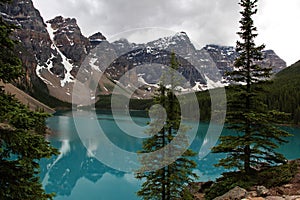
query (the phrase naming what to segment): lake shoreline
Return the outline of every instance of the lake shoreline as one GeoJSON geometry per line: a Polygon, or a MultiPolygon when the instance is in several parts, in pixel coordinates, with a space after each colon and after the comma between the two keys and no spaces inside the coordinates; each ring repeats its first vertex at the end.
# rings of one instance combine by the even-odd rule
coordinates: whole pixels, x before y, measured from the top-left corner
{"type": "MultiPolygon", "coordinates": [[[[292,160],[289,160],[288,163],[296,163],[297,167],[295,174],[292,179],[288,182],[283,184],[274,186],[267,188],[262,185],[258,185],[254,186],[247,190],[238,186],[237,186],[221,196],[217,197],[216,200],[229,199],[260,200],[266,200],[275,199],[273,200],[296,199],[294,200],[300,199],[300,158],[292,160]]],[[[206,182],[194,182],[189,188],[189,189],[193,195],[195,200],[205,200],[205,191],[209,189],[216,181],[208,181],[206,182]]]]}

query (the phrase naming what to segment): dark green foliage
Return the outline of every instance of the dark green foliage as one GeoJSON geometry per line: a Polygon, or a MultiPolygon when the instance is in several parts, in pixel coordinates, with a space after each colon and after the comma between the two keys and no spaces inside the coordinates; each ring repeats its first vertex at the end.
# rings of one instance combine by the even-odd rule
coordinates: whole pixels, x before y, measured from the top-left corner
{"type": "Polygon", "coordinates": [[[202,92],[198,92],[197,95],[197,99],[199,104],[200,112],[200,120],[203,121],[209,121],[211,117],[211,98],[208,91],[204,91],[202,92]]]}
{"type": "Polygon", "coordinates": [[[293,115],[293,117],[294,123],[299,125],[300,123],[300,106],[299,106],[294,110],[293,115]]]}
{"type": "Polygon", "coordinates": [[[153,104],[154,103],[153,101],[155,100],[151,99],[130,99],[129,106],[130,109],[133,110],[146,110],[150,108],[153,104]]]}
{"type": "MultiPolygon", "coordinates": [[[[16,79],[19,77],[22,72],[21,61],[15,57],[14,50],[14,43],[15,43],[9,36],[16,27],[13,25],[6,23],[3,19],[1,15],[0,17],[0,50],[1,48],[0,55],[0,67],[1,65],[0,72],[0,80],[1,80],[6,83],[16,79]]],[[[1,0],[0,3],[2,4],[8,2],[8,1],[1,0]]]]}
{"type": "MultiPolygon", "coordinates": [[[[272,79],[272,81],[267,84],[261,84],[261,86],[265,91],[258,94],[263,102],[263,103],[267,105],[268,110],[277,110],[281,112],[288,113],[290,114],[290,118],[285,119],[282,123],[287,123],[300,124],[300,82],[300,61],[293,65],[283,70],[277,74],[272,79]]],[[[196,93],[199,104],[200,112],[200,121],[209,121],[211,116],[211,99],[208,91],[203,91],[196,93]]],[[[130,99],[130,108],[136,110],[145,110],[150,108],[153,104],[153,99],[130,99]]],[[[101,95],[99,100],[96,104],[96,109],[110,109],[110,95],[101,95]]],[[[236,91],[235,87],[240,87],[238,86],[231,87],[227,87],[226,90],[227,101],[232,102],[234,95],[236,91]]],[[[190,118],[194,118],[191,115],[190,118]]],[[[45,102],[44,100],[41,102],[45,102]]]]}
{"type": "MultiPolygon", "coordinates": [[[[42,158],[48,158],[58,152],[55,149],[51,147],[45,139],[45,121],[48,115],[44,113],[34,112],[30,111],[27,107],[16,100],[13,96],[5,94],[3,88],[0,88],[0,173],[0,199],[11,200],[19,199],[26,200],[41,200],[52,199],[52,195],[45,193],[40,182],[38,174],[39,172],[39,166],[38,161],[42,158]]],[[[1,16],[0,21],[0,44],[1,48],[0,59],[0,81],[6,82],[10,82],[16,79],[21,75],[22,69],[20,60],[13,54],[14,42],[9,38],[9,34],[12,32],[14,27],[5,23],[1,16]]],[[[4,3],[9,2],[1,0],[0,3],[4,3]]]]}
{"type": "Polygon", "coordinates": [[[95,107],[98,109],[111,109],[111,95],[99,95],[98,98],[99,96],[99,100],[96,102],[95,107]]]}
{"type": "Polygon", "coordinates": [[[300,115],[299,111],[300,103],[300,61],[283,70],[276,75],[273,80],[273,84],[266,86],[266,88],[270,91],[266,97],[265,95],[265,101],[269,109],[276,109],[282,112],[290,113],[290,121],[295,124],[300,124],[300,115]]]}
{"type": "Polygon", "coordinates": [[[29,94],[36,99],[48,106],[52,108],[59,109],[70,109],[72,108],[72,104],[67,102],[62,101],[54,97],[49,94],[48,89],[46,85],[33,85],[32,90],[33,91],[29,91],[29,94]]]}
{"type": "MultiPolygon", "coordinates": [[[[154,99],[130,99],[129,105],[129,109],[132,110],[146,110],[150,108],[153,104],[154,99]]],[[[111,95],[99,95],[99,99],[96,103],[95,105],[96,109],[111,109],[111,95]]],[[[120,94],[120,98],[128,98],[121,95],[120,94]]],[[[119,107],[123,109],[125,107],[122,105],[119,107]]],[[[115,106],[119,105],[117,102],[115,106]]],[[[117,97],[116,99],[118,99],[117,97]]],[[[122,102],[121,100],[120,102],[122,102]]]]}
{"type": "MultiPolygon", "coordinates": [[[[272,81],[267,84],[261,84],[261,86],[265,92],[258,94],[263,102],[267,107],[268,110],[278,110],[278,111],[290,114],[290,116],[284,119],[282,123],[290,123],[298,125],[300,124],[300,69],[300,61],[299,61],[275,75],[272,79],[272,81]]],[[[201,114],[201,120],[205,121],[210,119],[210,97],[208,91],[197,92],[197,97],[199,101],[200,110],[201,114]]],[[[233,88],[238,86],[234,86],[232,87],[226,87],[226,93],[227,99],[230,103],[233,100],[236,89],[233,88]]]]}
{"type": "Polygon", "coordinates": [[[48,142],[46,142],[44,137],[45,129],[45,120],[48,115],[44,113],[40,113],[29,111],[27,107],[21,104],[12,96],[4,94],[3,90],[0,91],[0,99],[1,103],[0,108],[0,139],[1,143],[0,160],[0,199],[34,199],[38,200],[43,199],[51,199],[51,195],[46,194],[43,189],[38,176],[39,170],[38,160],[42,158],[48,158],[57,152],[51,147],[48,142]]]}
{"type": "Polygon", "coordinates": [[[257,0],[241,0],[240,5],[245,9],[241,11],[242,17],[240,21],[241,29],[238,33],[242,41],[237,43],[237,50],[240,56],[237,59],[235,63],[236,70],[230,73],[228,73],[236,83],[244,82],[244,85],[235,86],[231,99],[228,103],[228,109],[227,118],[228,128],[237,131],[238,135],[226,136],[220,138],[220,144],[211,150],[215,153],[227,153],[226,157],[220,160],[217,166],[222,166],[228,169],[237,169],[242,171],[249,175],[254,172],[254,168],[259,168],[263,165],[268,164],[272,165],[285,162],[285,157],[275,151],[278,145],[285,142],[283,138],[290,135],[286,132],[281,130],[275,125],[278,119],[283,113],[268,110],[267,105],[264,104],[262,97],[265,91],[262,85],[267,83],[270,76],[270,68],[263,68],[255,63],[262,59],[262,52],[264,45],[256,47],[254,40],[257,35],[256,30],[253,24],[252,15],[257,12],[256,7],[257,0]]]}
{"type": "Polygon", "coordinates": [[[247,189],[249,189],[253,186],[263,185],[268,188],[273,187],[280,186],[288,183],[295,175],[297,171],[298,164],[293,161],[293,162],[286,164],[269,168],[264,169],[252,175],[248,175],[243,172],[224,173],[222,177],[217,180],[205,193],[205,198],[209,200],[222,195],[237,186],[247,189]]]}
{"type": "MultiPolygon", "coordinates": [[[[186,186],[194,180],[197,176],[191,171],[196,167],[196,163],[191,159],[196,154],[189,149],[182,152],[182,154],[177,155],[187,144],[187,138],[185,134],[181,135],[182,136],[177,135],[181,119],[180,107],[177,99],[174,93],[174,89],[176,85],[176,78],[171,74],[171,87],[169,90],[161,84],[160,85],[158,93],[155,99],[155,103],[164,107],[166,111],[166,120],[162,117],[158,117],[147,132],[151,137],[147,138],[143,143],[143,150],[139,153],[145,153],[140,156],[140,161],[142,165],[141,171],[136,173],[136,177],[139,179],[145,179],[141,189],[137,194],[147,200],[171,200],[181,198],[188,199],[192,199],[192,196],[186,188],[186,186]],[[169,145],[175,137],[180,137],[180,143],[173,146],[171,150],[164,152],[150,155],[148,154],[159,150],[169,145]],[[153,170],[148,170],[149,166],[155,168],[156,165],[163,166],[153,170]],[[163,124],[162,128],[159,126],[163,124]]],[[[172,54],[171,67],[175,70],[178,65],[175,58],[175,54],[172,54]]],[[[153,111],[158,116],[162,113],[161,109],[156,109],[153,111]]]]}

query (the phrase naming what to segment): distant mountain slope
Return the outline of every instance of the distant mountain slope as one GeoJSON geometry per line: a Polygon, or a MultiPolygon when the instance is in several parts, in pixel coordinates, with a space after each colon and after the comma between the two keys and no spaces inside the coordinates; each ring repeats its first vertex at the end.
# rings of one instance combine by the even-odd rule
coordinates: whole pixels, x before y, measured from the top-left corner
{"type": "Polygon", "coordinates": [[[38,110],[42,110],[48,113],[52,113],[51,114],[55,112],[55,110],[51,108],[37,100],[27,94],[11,84],[5,84],[1,82],[0,81],[0,86],[3,86],[6,93],[14,95],[21,103],[27,106],[29,106],[30,109],[34,111],[38,110]]]}
{"type": "MultiPolygon", "coordinates": [[[[202,49],[204,49],[209,52],[210,56],[211,56],[218,67],[221,71],[222,72],[226,71],[230,71],[232,70],[234,66],[234,62],[238,56],[235,47],[229,46],[224,46],[216,45],[210,44],[212,45],[207,45],[202,49]]],[[[257,64],[259,64],[265,67],[272,67],[273,74],[274,73],[276,73],[280,71],[285,68],[286,68],[286,62],[279,57],[273,50],[265,50],[264,49],[263,54],[264,59],[257,64]]]]}
{"type": "MultiPolygon", "coordinates": [[[[276,110],[290,114],[289,119],[291,123],[300,125],[300,60],[292,65],[284,69],[275,75],[271,83],[264,86],[266,93],[261,95],[267,105],[269,110],[276,110]]],[[[197,93],[200,109],[202,120],[210,120],[211,106],[211,101],[210,96],[208,91],[203,91],[197,93]]],[[[229,88],[226,88],[227,101],[230,101],[231,96],[235,91],[229,88]]]]}
{"type": "MultiPolygon", "coordinates": [[[[90,92],[90,98],[96,101],[98,95],[109,95],[120,77],[138,66],[148,64],[151,69],[133,71],[130,75],[130,81],[135,81],[146,86],[137,91],[133,97],[138,98],[148,98],[152,96],[155,85],[153,81],[158,79],[160,72],[151,67],[152,61],[160,65],[169,66],[170,52],[174,51],[180,61],[179,71],[185,79],[185,84],[190,90],[199,91],[224,86],[230,84],[230,78],[225,75],[225,71],[231,71],[237,54],[234,47],[230,47],[215,45],[209,45],[197,50],[185,32],[180,32],[168,37],[159,38],[144,44],[136,44],[123,39],[112,42],[107,41],[105,37],[99,32],[87,37],[83,35],[75,19],[58,16],[51,20],[45,22],[39,12],[34,6],[31,0],[12,0],[12,4],[0,4],[0,15],[9,22],[20,27],[15,31],[14,38],[20,42],[15,51],[22,60],[26,75],[23,80],[18,83],[18,87],[31,94],[48,97],[52,96],[64,102],[72,102],[72,98],[74,81],[78,80],[84,85],[97,84],[96,91],[90,92]],[[87,83],[91,78],[100,73],[105,75],[96,83],[87,83]],[[108,68],[107,72],[102,70],[108,68]],[[80,76],[77,75],[80,69],[80,76]]],[[[271,50],[266,50],[264,54],[264,59],[260,64],[266,67],[272,66],[275,73],[287,67],[285,62],[271,50]]],[[[129,89],[128,84],[123,87],[129,89]]]]}
{"type": "MultiPolygon", "coordinates": [[[[299,61],[288,67],[284,69],[278,73],[276,75],[276,79],[274,80],[279,79],[277,80],[284,79],[290,79],[295,81],[298,77],[300,82],[300,59],[299,61]]],[[[300,85],[299,86],[300,88],[300,85]]]]}

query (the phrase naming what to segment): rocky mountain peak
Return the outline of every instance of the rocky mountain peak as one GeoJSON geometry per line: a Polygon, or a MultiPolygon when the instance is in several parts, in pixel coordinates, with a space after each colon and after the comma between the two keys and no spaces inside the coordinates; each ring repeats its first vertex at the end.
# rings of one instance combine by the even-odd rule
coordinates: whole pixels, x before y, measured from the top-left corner
{"type": "Polygon", "coordinates": [[[172,37],[174,38],[175,37],[181,40],[190,40],[186,32],[182,31],[177,33],[172,37]]]}
{"type": "Polygon", "coordinates": [[[99,41],[107,40],[106,39],[106,38],[102,33],[98,32],[94,34],[89,37],[90,42],[99,41]]]}
{"type": "Polygon", "coordinates": [[[117,55],[122,55],[127,53],[133,50],[138,49],[145,48],[145,44],[138,44],[129,42],[126,38],[120,38],[120,39],[113,42],[112,45],[113,45],[117,55]]]}
{"type": "MultiPolygon", "coordinates": [[[[228,71],[232,71],[234,66],[234,62],[238,56],[238,53],[236,52],[236,48],[232,46],[224,46],[212,44],[208,45],[206,45],[203,49],[207,51],[212,59],[216,64],[221,71],[223,72],[228,71]]],[[[268,67],[272,67],[273,74],[278,72],[286,67],[286,62],[279,57],[273,50],[264,50],[263,53],[263,60],[258,62],[261,66],[268,67]]]]}
{"type": "Polygon", "coordinates": [[[94,34],[89,37],[88,38],[89,41],[91,46],[90,47],[91,49],[94,48],[102,42],[107,40],[106,39],[106,38],[102,33],[98,32],[94,34]]]}
{"type": "Polygon", "coordinates": [[[75,18],[64,18],[61,16],[59,16],[47,21],[48,27],[48,31],[52,37],[53,42],[66,57],[71,60],[71,62],[78,66],[79,66],[87,54],[88,53],[88,49],[87,48],[90,44],[89,40],[82,34],[80,29],[75,18]]]}
{"type": "Polygon", "coordinates": [[[58,16],[53,19],[47,21],[46,23],[52,24],[51,25],[52,29],[59,34],[67,34],[69,35],[74,32],[81,34],[81,31],[79,27],[75,18],[63,18],[62,16],[58,16]]]}
{"type": "MultiPolygon", "coordinates": [[[[25,0],[14,0],[8,4],[0,4],[0,11],[1,15],[6,22],[12,23],[20,27],[16,29],[13,35],[14,38],[19,41],[18,45],[16,47],[16,52],[21,59],[23,63],[25,69],[26,75],[22,81],[23,87],[25,87],[27,91],[30,91],[34,85],[39,85],[41,86],[46,84],[40,79],[39,79],[36,73],[36,68],[38,64],[44,65],[51,56],[52,55],[58,55],[50,47],[51,41],[44,22],[38,10],[34,8],[33,4],[31,0],[23,1],[25,0]]],[[[60,76],[64,76],[63,70],[59,70],[60,66],[57,65],[57,63],[53,63],[53,66],[58,70],[53,70],[60,76]]],[[[42,90],[45,90],[45,86],[42,90]]]]}
{"type": "Polygon", "coordinates": [[[265,58],[261,64],[267,66],[269,66],[273,68],[273,73],[276,73],[287,67],[287,66],[286,62],[282,59],[272,50],[265,50],[264,53],[264,58],[265,58]]]}
{"type": "Polygon", "coordinates": [[[0,9],[2,17],[8,21],[17,25],[21,28],[26,29],[30,29],[41,32],[45,32],[43,20],[38,10],[34,8],[33,4],[31,0],[23,1],[25,0],[15,0],[8,4],[2,4],[0,9]]]}
{"type": "Polygon", "coordinates": [[[179,47],[182,49],[180,50],[181,54],[183,54],[187,55],[194,52],[196,50],[194,46],[185,32],[179,32],[174,35],[167,37],[160,38],[154,41],[149,42],[145,45],[155,48],[162,49],[171,51],[178,48],[179,47]]]}
{"type": "MultiPolygon", "coordinates": [[[[23,63],[26,73],[26,82],[61,100],[69,102],[71,101],[73,83],[76,79],[83,82],[99,72],[104,72],[106,76],[110,78],[99,84],[102,92],[106,94],[110,94],[109,88],[114,88],[114,81],[117,81],[122,75],[130,70],[139,66],[146,66],[148,67],[130,71],[130,80],[148,84],[154,84],[159,78],[160,71],[153,66],[169,66],[171,52],[175,52],[178,60],[180,64],[179,69],[179,73],[183,75],[186,81],[183,83],[183,87],[187,86],[187,89],[198,90],[208,89],[223,86],[231,82],[226,77],[224,72],[233,70],[234,61],[238,56],[234,47],[215,45],[208,45],[201,49],[196,49],[185,32],[180,32],[168,37],[163,37],[145,44],[140,44],[132,43],[125,39],[121,39],[110,43],[100,32],[98,32],[87,38],[82,33],[77,23],[76,19],[59,16],[44,23],[43,19],[37,9],[35,9],[31,0],[12,0],[12,4],[0,4],[0,14],[5,20],[21,27],[16,31],[14,37],[20,41],[16,51],[23,63]],[[82,79],[76,75],[80,68],[83,73],[82,79]],[[108,65],[107,72],[103,71],[108,65]]],[[[265,59],[260,63],[264,66],[275,66],[272,71],[276,72],[286,67],[285,62],[277,56],[274,51],[268,50],[264,52],[265,59]]],[[[141,89],[141,93],[137,95],[138,98],[152,95],[153,90],[146,86],[146,90],[141,89]]],[[[93,94],[95,99],[97,94],[93,94]]]]}

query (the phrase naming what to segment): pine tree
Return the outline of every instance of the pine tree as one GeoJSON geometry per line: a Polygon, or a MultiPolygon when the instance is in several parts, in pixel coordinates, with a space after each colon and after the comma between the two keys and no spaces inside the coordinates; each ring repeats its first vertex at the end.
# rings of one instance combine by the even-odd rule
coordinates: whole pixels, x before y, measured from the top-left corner
{"type": "MultiPolygon", "coordinates": [[[[14,50],[14,44],[15,42],[9,37],[10,35],[16,27],[15,25],[6,23],[3,19],[1,15],[0,18],[0,45],[1,49],[0,54],[0,80],[1,80],[6,83],[14,80],[19,77],[22,73],[21,60],[17,59],[13,50],[14,50]]],[[[9,2],[6,0],[1,0],[0,3],[4,3],[9,2]]]]}
{"type": "MultiPolygon", "coordinates": [[[[16,100],[14,96],[6,94],[2,88],[0,88],[0,174],[0,199],[11,200],[19,199],[28,200],[41,200],[52,199],[52,195],[46,194],[39,179],[39,166],[38,161],[43,158],[49,157],[57,153],[57,150],[51,147],[45,139],[45,121],[49,114],[34,112],[30,111],[27,107],[16,100]]],[[[0,81],[7,83],[16,79],[22,75],[22,70],[21,61],[14,55],[14,41],[9,37],[15,27],[16,26],[6,23],[0,16],[0,81]]],[[[1,0],[0,3],[7,3],[7,0],[1,0]]]]}
{"type": "Polygon", "coordinates": [[[294,123],[296,124],[300,124],[300,106],[299,106],[295,109],[293,119],[294,117],[294,123]]]}
{"type": "MultiPolygon", "coordinates": [[[[168,146],[175,136],[180,138],[180,144],[174,146],[165,153],[155,154],[151,156],[141,156],[141,162],[143,167],[141,169],[135,176],[139,179],[145,179],[141,189],[137,194],[144,199],[169,200],[176,199],[183,196],[187,199],[193,199],[191,194],[185,189],[187,185],[193,181],[193,179],[198,177],[191,171],[196,167],[196,163],[190,159],[196,154],[192,150],[188,149],[181,155],[176,157],[175,161],[173,161],[174,155],[177,155],[183,147],[187,145],[187,136],[180,136],[176,135],[179,128],[181,118],[179,104],[174,93],[176,89],[176,83],[177,81],[172,69],[168,74],[170,78],[170,87],[166,88],[164,84],[160,84],[158,92],[155,99],[155,102],[165,108],[166,112],[166,119],[162,116],[157,118],[154,123],[151,123],[151,127],[147,132],[151,137],[145,140],[143,144],[143,149],[140,153],[148,153],[158,151],[162,148],[168,146]],[[153,171],[147,171],[148,168],[160,168],[153,171]],[[162,128],[161,128],[160,124],[164,124],[162,128]]],[[[175,70],[179,67],[174,53],[171,54],[171,68],[175,70]]],[[[161,109],[157,109],[152,112],[156,112],[157,116],[162,113],[161,109]]]]}
{"type": "Polygon", "coordinates": [[[256,46],[254,40],[257,36],[257,30],[254,25],[252,17],[257,11],[257,0],[241,0],[239,3],[243,9],[241,12],[242,17],[240,21],[240,31],[238,34],[242,40],[237,42],[237,52],[240,54],[235,63],[235,71],[228,73],[237,84],[242,83],[244,84],[234,86],[235,90],[233,100],[228,103],[229,111],[227,115],[228,128],[237,131],[237,135],[223,136],[220,139],[221,143],[212,149],[214,153],[227,153],[226,157],[220,160],[217,166],[222,166],[226,168],[236,168],[250,175],[254,168],[258,168],[264,164],[268,164],[285,163],[285,157],[275,151],[279,144],[286,142],[284,139],[289,134],[281,130],[275,125],[277,116],[283,114],[275,111],[268,111],[266,106],[261,98],[264,91],[261,86],[263,83],[267,83],[270,76],[271,68],[263,68],[257,64],[262,58],[262,51],[265,45],[256,46]]]}

